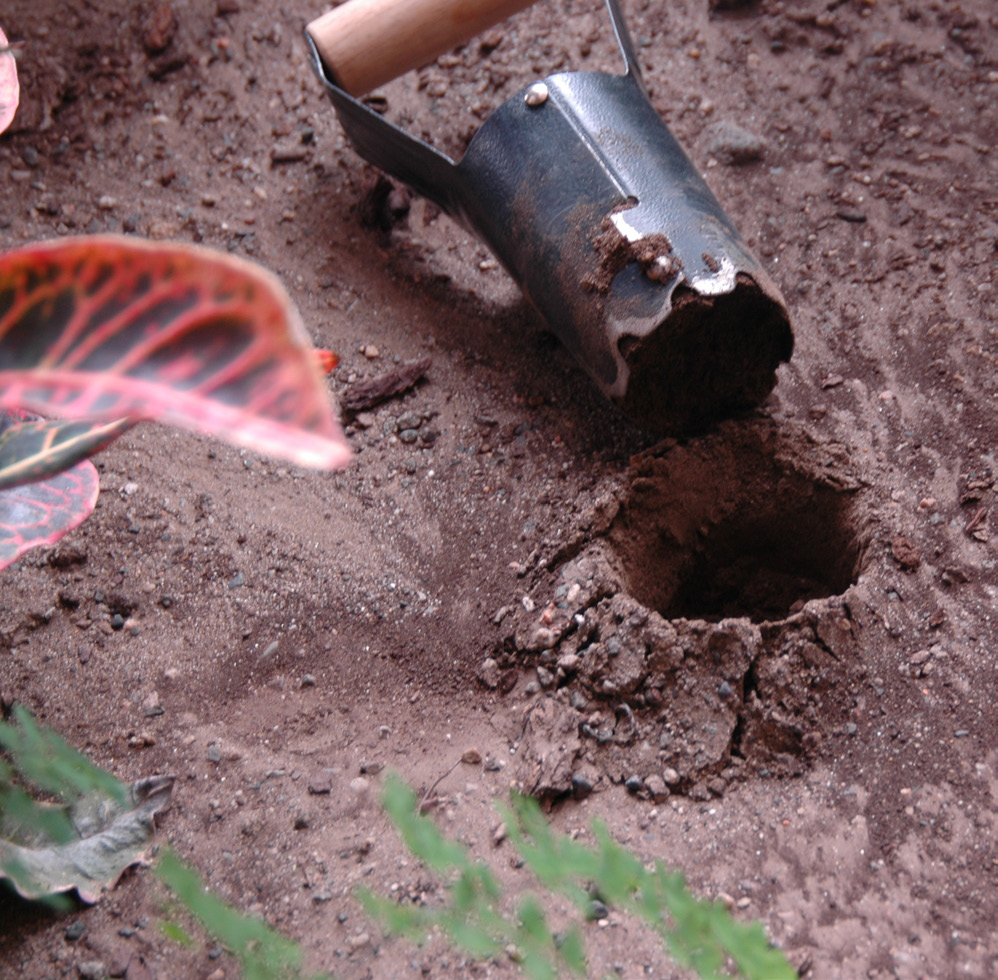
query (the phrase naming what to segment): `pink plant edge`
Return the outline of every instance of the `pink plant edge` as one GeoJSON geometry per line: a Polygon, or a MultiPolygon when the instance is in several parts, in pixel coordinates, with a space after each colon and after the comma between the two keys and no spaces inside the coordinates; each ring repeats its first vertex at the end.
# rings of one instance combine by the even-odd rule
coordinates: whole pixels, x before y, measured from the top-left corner
{"type": "Polygon", "coordinates": [[[9,48],[8,41],[2,29],[0,29],[0,133],[7,129],[14,118],[19,102],[19,85],[15,59],[13,53],[9,48]]]}
{"type": "MultiPolygon", "coordinates": [[[[130,418],[105,422],[46,420],[21,410],[0,408],[0,489],[42,481],[73,466],[104,448],[134,424],[130,418]]],[[[0,525],[4,518],[0,507],[0,525]]]]}
{"type": "Polygon", "coordinates": [[[99,478],[96,468],[86,459],[71,468],[42,481],[0,490],[0,570],[7,567],[30,549],[52,545],[83,522],[93,512],[99,492],[99,478]]]}
{"type": "Polygon", "coordinates": [[[350,448],[335,417],[315,353],[295,307],[277,279],[261,267],[236,257],[186,244],[148,242],[124,236],[88,236],[35,244],[0,255],[0,404],[59,418],[151,418],[218,437],[261,453],[322,469],[336,469],[349,463],[350,448]]]}

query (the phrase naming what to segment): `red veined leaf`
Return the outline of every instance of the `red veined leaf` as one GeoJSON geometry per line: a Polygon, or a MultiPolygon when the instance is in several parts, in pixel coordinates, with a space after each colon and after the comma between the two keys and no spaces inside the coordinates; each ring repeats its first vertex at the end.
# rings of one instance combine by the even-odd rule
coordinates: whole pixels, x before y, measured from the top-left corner
{"type": "Polygon", "coordinates": [[[0,490],[0,569],[5,568],[27,551],[35,547],[52,545],[87,518],[94,510],[99,490],[99,478],[95,467],[86,459],[74,466],[43,481],[0,490]]]}
{"type": "Polygon", "coordinates": [[[99,491],[99,480],[96,469],[84,457],[106,445],[134,423],[127,419],[102,424],[82,422],[48,422],[22,410],[0,410],[0,571],[31,548],[53,544],[88,517],[93,511],[99,491]]]}
{"type": "Polygon", "coordinates": [[[153,243],[117,236],[92,236],[36,244],[0,255],[0,405],[25,407],[50,417],[81,418],[149,417],[213,435],[266,454],[322,469],[346,465],[350,449],[334,416],[312,347],[296,310],[275,276],[246,261],[189,245],[153,243]]]}
{"type": "Polygon", "coordinates": [[[0,28],[0,133],[7,129],[14,117],[19,103],[19,85],[16,67],[16,62],[5,35],[0,28]]]}
{"type": "MultiPolygon", "coordinates": [[[[0,409],[0,489],[38,481],[67,469],[106,446],[135,423],[132,419],[121,419],[109,422],[43,420],[24,412],[0,409]]],[[[4,516],[0,508],[0,522],[4,516]]]]}

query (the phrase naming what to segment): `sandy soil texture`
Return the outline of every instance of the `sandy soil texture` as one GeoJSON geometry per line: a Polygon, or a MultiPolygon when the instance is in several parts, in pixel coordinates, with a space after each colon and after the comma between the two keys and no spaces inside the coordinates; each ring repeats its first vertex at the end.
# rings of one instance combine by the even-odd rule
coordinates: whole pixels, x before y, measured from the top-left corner
{"type": "MultiPolygon", "coordinates": [[[[495,803],[514,783],[549,801],[554,825],[585,837],[595,815],[638,854],[682,868],[699,894],[728,897],[739,917],[757,918],[806,975],[829,980],[998,976],[998,571],[991,520],[997,478],[998,11],[990,0],[623,0],[653,102],[788,300],[797,346],[762,408],[695,437],[661,439],[622,418],[539,321],[488,250],[431,206],[378,174],[352,151],[308,62],[302,31],[322,5],[237,0],[64,4],[10,0],[0,12],[4,32],[21,46],[22,110],[0,142],[0,246],[75,233],[113,231],[206,244],[260,261],[289,287],[316,342],[341,354],[330,390],[347,404],[363,383],[427,359],[422,380],[399,396],[344,416],[357,460],[339,475],[310,473],[195,437],[144,424],[98,457],[102,494],[95,515],[53,550],[31,552],[0,579],[0,697],[23,704],[122,779],[172,772],[178,786],[159,830],[223,895],[305,944],[310,967],[350,978],[517,976],[508,959],[473,966],[439,940],[420,948],[382,937],[351,896],[358,883],[410,901],[439,902],[440,884],[402,850],[378,807],[379,774],[390,767],[436,797],[438,820],[519,890],[530,881],[495,837],[495,803]],[[455,765],[473,747],[482,762],[455,765]]],[[[485,116],[525,85],[555,70],[620,67],[607,17],[598,0],[548,0],[380,92],[387,115],[446,151],[460,153],[485,116]]],[[[94,906],[57,920],[0,895],[0,977],[75,977],[92,968],[128,978],[235,977],[236,965],[207,945],[182,950],[158,931],[164,892],[139,869],[94,906]]],[[[650,936],[618,914],[586,928],[593,975],[680,977],[650,936]]]]}

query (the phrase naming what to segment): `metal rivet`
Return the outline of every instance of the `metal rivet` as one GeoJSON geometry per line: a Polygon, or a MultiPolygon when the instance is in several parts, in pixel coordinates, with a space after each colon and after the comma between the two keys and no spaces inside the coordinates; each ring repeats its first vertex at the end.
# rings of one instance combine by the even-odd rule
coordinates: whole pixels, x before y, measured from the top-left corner
{"type": "Polygon", "coordinates": [[[654,281],[661,282],[666,282],[672,279],[679,270],[679,267],[675,259],[669,255],[659,255],[647,266],[646,271],[647,276],[654,281]]]}
{"type": "Polygon", "coordinates": [[[531,85],[526,91],[524,98],[525,102],[528,107],[535,108],[544,104],[548,100],[549,92],[547,85],[542,82],[538,82],[531,85]]]}

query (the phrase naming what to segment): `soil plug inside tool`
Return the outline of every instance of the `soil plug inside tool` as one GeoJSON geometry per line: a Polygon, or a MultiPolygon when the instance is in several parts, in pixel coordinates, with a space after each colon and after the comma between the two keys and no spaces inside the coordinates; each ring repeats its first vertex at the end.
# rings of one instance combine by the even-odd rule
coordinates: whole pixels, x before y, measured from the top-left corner
{"type": "Polygon", "coordinates": [[[309,25],[307,32],[317,70],[356,149],[365,159],[423,194],[487,243],[549,326],[578,359],[608,397],[637,422],[658,432],[677,434],[758,405],[774,387],[776,367],[792,355],[793,337],[783,298],[650,103],[617,0],[605,0],[626,69],[623,75],[594,72],[560,72],[528,86],[489,115],[457,162],[400,129],[359,100],[363,94],[407,70],[419,66],[529,4],[528,0],[349,0],[309,25]]]}

